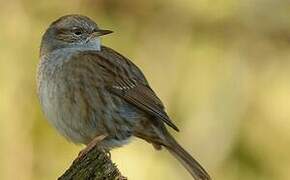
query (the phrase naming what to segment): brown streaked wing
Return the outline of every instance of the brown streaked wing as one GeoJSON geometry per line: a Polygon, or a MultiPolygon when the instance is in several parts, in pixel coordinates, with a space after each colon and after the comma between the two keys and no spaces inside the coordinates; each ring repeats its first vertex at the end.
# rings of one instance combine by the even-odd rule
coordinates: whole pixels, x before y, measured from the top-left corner
{"type": "Polygon", "coordinates": [[[135,82],[135,86],[134,87],[130,86],[120,86],[120,82],[117,82],[118,85],[113,85],[110,89],[112,92],[123,98],[127,101],[141,109],[151,115],[161,120],[174,129],[174,130],[179,131],[179,130],[176,125],[172,122],[164,110],[163,106],[160,100],[151,89],[151,88],[142,84],[139,84],[135,82]]]}
{"type": "Polygon", "coordinates": [[[147,80],[137,66],[136,66],[129,60],[119,54],[115,54],[113,50],[102,52],[104,49],[100,52],[96,51],[87,51],[81,52],[75,55],[73,59],[75,68],[84,66],[88,66],[87,71],[90,71],[90,74],[96,76],[90,76],[90,81],[99,81],[91,84],[99,86],[107,87],[108,91],[118,96],[152,116],[159,120],[161,120],[171,127],[177,131],[179,131],[177,127],[170,119],[164,110],[164,107],[161,101],[147,83],[147,80]],[[97,84],[101,82],[103,84],[97,84]]]}
{"type": "Polygon", "coordinates": [[[119,73],[119,76],[115,78],[115,83],[111,85],[110,90],[112,92],[123,98],[132,104],[143,110],[149,114],[162,120],[168,125],[177,131],[179,131],[177,127],[170,119],[164,110],[163,104],[152,89],[150,87],[145,77],[139,68],[128,59],[122,55],[110,48],[103,46],[101,53],[104,58],[110,58],[115,59],[113,60],[122,64],[123,72],[127,73],[119,73]]]}

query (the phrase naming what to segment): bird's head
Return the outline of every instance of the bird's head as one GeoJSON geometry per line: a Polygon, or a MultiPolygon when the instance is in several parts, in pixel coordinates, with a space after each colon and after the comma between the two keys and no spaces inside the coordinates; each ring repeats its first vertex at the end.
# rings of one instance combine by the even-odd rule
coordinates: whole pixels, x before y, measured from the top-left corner
{"type": "Polygon", "coordinates": [[[104,30],[100,29],[94,21],[89,18],[85,16],[79,15],[67,15],[61,17],[52,23],[46,31],[43,36],[41,44],[40,53],[41,55],[52,52],[56,49],[65,48],[80,48],[89,49],[100,50],[101,46],[100,36],[111,33],[113,32],[109,30],[104,30]]]}

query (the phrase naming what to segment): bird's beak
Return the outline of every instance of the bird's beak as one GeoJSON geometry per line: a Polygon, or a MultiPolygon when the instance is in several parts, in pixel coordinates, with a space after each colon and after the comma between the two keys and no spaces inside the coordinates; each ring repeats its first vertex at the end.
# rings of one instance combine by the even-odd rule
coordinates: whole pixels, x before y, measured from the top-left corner
{"type": "Polygon", "coordinates": [[[96,37],[97,37],[112,33],[114,32],[110,30],[97,29],[99,30],[97,30],[92,34],[96,37]]]}

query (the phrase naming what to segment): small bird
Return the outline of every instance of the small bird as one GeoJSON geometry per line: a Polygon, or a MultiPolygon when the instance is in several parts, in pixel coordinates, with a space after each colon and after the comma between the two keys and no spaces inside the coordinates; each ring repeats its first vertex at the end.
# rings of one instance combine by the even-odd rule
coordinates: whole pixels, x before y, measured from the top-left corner
{"type": "Polygon", "coordinates": [[[50,25],[44,34],[42,38],[40,50],[40,62],[38,68],[37,80],[39,100],[43,111],[46,117],[61,134],[73,143],[88,145],[80,154],[84,154],[95,146],[108,152],[112,149],[127,144],[132,136],[140,138],[152,144],[155,149],[159,150],[163,147],[167,149],[171,154],[179,160],[192,176],[195,180],[210,180],[211,178],[201,165],[188,153],[182,148],[166,129],[166,125],[177,131],[179,131],[167,114],[164,109],[164,105],[151,88],[148,82],[140,69],[127,58],[112,49],[102,45],[100,38],[101,36],[112,33],[112,31],[100,29],[94,21],[87,17],[82,15],[67,15],[59,18],[50,25]]]}

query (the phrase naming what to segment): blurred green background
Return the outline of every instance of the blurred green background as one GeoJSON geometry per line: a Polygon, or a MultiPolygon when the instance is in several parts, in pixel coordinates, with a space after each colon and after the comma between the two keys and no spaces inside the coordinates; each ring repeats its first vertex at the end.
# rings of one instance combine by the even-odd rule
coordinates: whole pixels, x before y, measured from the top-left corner
{"type": "MultiPolygon", "coordinates": [[[[204,0],[125,0],[121,1],[105,0],[52,0],[48,1],[30,0],[2,0],[0,8],[0,141],[0,180],[34,180],[39,179],[48,180],[55,179],[62,174],[83,147],[69,143],[55,131],[45,119],[37,102],[35,77],[41,36],[51,22],[64,14],[78,13],[87,15],[96,20],[101,27],[114,30],[114,34],[104,37],[103,42],[133,60],[145,73],[153,88],[164,102],[171,117],[180,128],[182,132],[173,134],[185,148],[204,165],[214,179],[227,180],[288,180],[290,176],[290,27],[290,0],[218,0],[214,1],[204,0]]],[[[157,152],[148,144],[135,138],[130,145],[112,151],[112,160],[117,163],[122,173],[132,180],[165,179],[169,180],[192,179],[189,175],[174,158],[165,151],[157,152]]]]}

